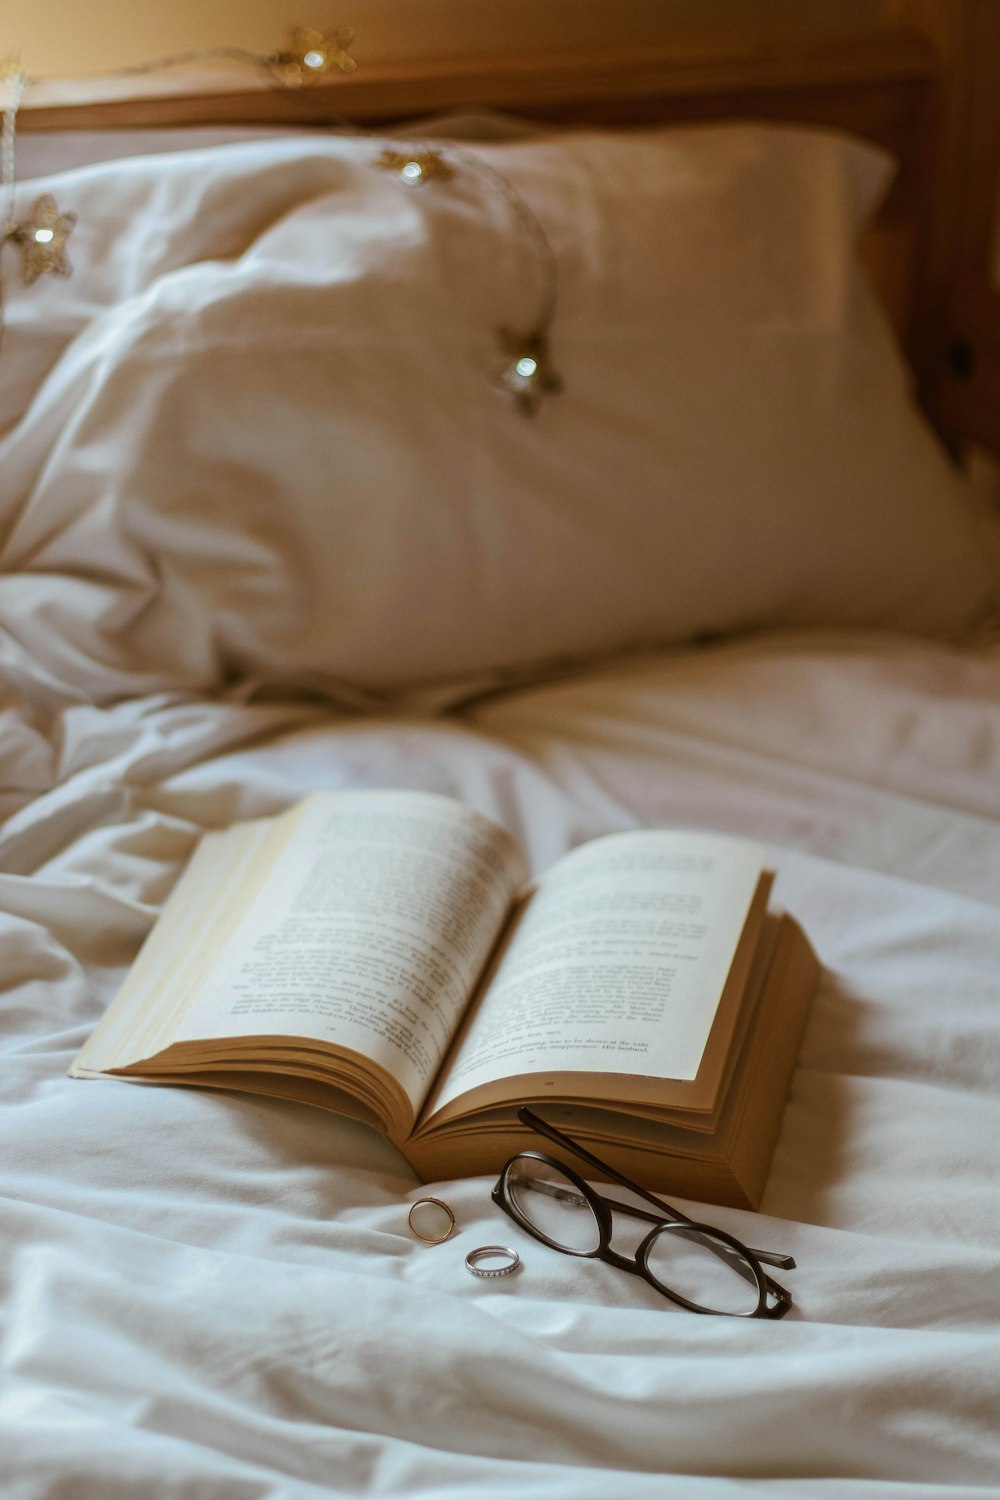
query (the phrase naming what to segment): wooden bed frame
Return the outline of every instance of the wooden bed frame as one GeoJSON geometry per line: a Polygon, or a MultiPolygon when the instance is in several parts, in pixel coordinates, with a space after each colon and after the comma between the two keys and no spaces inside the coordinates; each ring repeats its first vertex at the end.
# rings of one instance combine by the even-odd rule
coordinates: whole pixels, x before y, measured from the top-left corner
{"type": "Polygon", "coordinates": [[[372,67],[297,90],[269,87],[251,70],[206,88],[205,75],[168,73],[83,83],[53,101],[43,85],[32,89],[18,119],[21,130],[79,130],[246,124],[328,125],[345,119],[374,127],[445,109],[486,106],[557,124],[639,124],[747,117],[839,127],[890,149],[900,162],[896,184],[863,251],[917,375],[919,396],[929,416],[955,452],[970,440],[1000,455],[1000,297],[994,277],[1000,170],[1000,0],[890,0],[886,22],[863,32],[739,38],[655,49],[602,48],[600,53],[563,51],[372,67]]]}

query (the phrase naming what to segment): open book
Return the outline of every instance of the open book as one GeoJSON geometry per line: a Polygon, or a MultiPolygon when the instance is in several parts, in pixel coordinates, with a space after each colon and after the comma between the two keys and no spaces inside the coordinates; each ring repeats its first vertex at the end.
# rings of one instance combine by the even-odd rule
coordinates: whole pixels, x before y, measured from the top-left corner
{"type": "Polygon", "coordinates": [[[602,837],[575,849],[530,884],[516,845],[503,829],[455,800],[430,794],[387,791],[316,792],[284,814],[204,836],[117,997],[70,1070],[75,1077],[102,1075],[264,1092],[318,1104],[383,1130],[425,1181],[499,1170],[509,1155],[538,1141],[516,1119],[517,1106],[529,1104],[637,1180],[684,1196],[755,1207],[764,1185],[818,968],[808,943],[792,918],[767,912],[771,878],[755,845],[716,834],[644,830],[602,837]]]}

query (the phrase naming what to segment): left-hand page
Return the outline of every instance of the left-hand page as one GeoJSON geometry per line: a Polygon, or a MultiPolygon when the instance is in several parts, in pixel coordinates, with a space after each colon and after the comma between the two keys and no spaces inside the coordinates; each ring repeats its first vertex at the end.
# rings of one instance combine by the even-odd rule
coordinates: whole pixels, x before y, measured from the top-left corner
{"type": "Polygon", "coordinates": [[[108,1013],[73,1065],[76,1077],[133,1066],[179,1043],[204,1043],[215,1057],[224,1039],[274,1036],[324,1043],[365,1057],[396,1080],[416,1113],[434,1078],[524,878],[522,857],[504,830],[458,802],[426,793],[369,791],[316,793],[280,817],[206,837],[108,1013]]]}

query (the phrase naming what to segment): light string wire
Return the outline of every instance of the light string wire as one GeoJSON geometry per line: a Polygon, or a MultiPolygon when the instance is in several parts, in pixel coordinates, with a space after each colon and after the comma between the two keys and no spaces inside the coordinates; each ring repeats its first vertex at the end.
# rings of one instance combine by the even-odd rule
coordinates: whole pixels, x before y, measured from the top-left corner
{"type": "Polygon", "coordinates": [[[536,396],[546,390],[556,391],[562,388],[561,380],[548,367],[547,339],[555,317],[558,295],[558,263],[552,244],[540,220],[523,196],[503,173],[468,148],[449,138],[421,137],[415,140],[396,136],[387,137],[369,130],[344,117],[335,116],[327,122],[343,134],[379,142],[391,141],[393,146],[404,148],[398,159],[403,164],[403,153],[410,153],[415,164],[428,152],[457,160],[483,179],[507,202],[534,250],[540,269],[541,282],[538,309],[530,328],[517,330],[502,329],[497,332],[510,354],[521,344],[542,379],[540,390],[532,391],[532,377],[516,377],[516,358],[511,368],[514,373],[514,384],[506,382],[511,393],[519,397],[523,409],[530,413],[534,408],[536,396]]]}
{"type": "MultiPolygon", "coordinates": [[[[26,84],[26,75],[19,70],[11,69],[6,80],[9,84],[9,96],[5,101],[0,132],[0,193],[2,200],[0,211],[0,257],[15,232],[16,161],[15,148],[16,119],[26,84]]],[[[0,266],[0,353],[2,348],[6,322],[2,266],[0,266]]]]}
{"type": "Polygon", "coordinates": [[[246,49],[219,46],[171,55],[134,65],[124,65],[102,76],[109,77],[130,77],[187,65],[203,61],[222,60],[248,64],[266,69],[270,67],[281,54],[270,56],[256,54],[246,49]]]}
{"type": "Polygon", "coordinates": [[[508,202],[534,246],[542,270],[542,291],[539,309],[531,335],[546,335],[555,317],[558,288],[557,262],[551,242],[537,216],[520,193],[506,177],[489,163],[461,146],[452,146],[453,154],[490,182],[508,202]]]}
{"type": "MultiPolygon", "coordinates": [[[[327,117],[326,124],[358,138],[394,142],[417,155],[429,149],[461,161],[502,196],[517,219],[535,253],[541,272],[540,301],[534,322],[528,330],[499,329],[498,335],[512,361],[497,377],[526,413],[534,413],[539,395],[560,390],[563,383],[549,366],[547,340],[555,315],[558,291],[557,261],[550,240],[536,214],[506,176],[475,153],[454,141],[422,139],[419,145],[371,131],[344,117],[327,117]]],[[[263,70],[278,91],[316,84],[331,69],[352,73],[358,65],[346,50],[355,35],[349,31],[323,33],[299,27],[290,33],[295,50],[260,55],[237,47],[221,46],[162,56],[140,64],[123,66],[99,76],[111,78],[140,76],[206,61],[231,61],[263,70]]],[[[17,237],[19,228],[15,221],[17,114],[28,87],[46,80],[26,73],[15,64],[0,62],[0,82],[9,78],[12,89],[4,107],[0,140],[0,189],[4,199],[0,256],[9,241],[17,237]]],[[[2,267],[0,263],[0,350],[5,327],[2,267]]]]}
{"type": "Polygon", "coordinates": [[[10,96],[5,102],[0,140],[0,184],[2,184],[4,197],[2,216],[3,230],[5,234],[13,225],[14,197],[16,180],[15,163],[15,139],[16,119],[27,80],[25,73],[16,71],[9,74],[10,96]]]}
{"type": "MultiPolygon", "coordinates": [[[[216,46],[160,56],[138,64],[121,66],[90,76],[101,78],[135,77],[207,61],[230,61],[255,67],[269,74],[278,89],[294,87],[285,75],[289,69],[297,69],[303,79],[314,83],[334,68],[346,73],[356,71],[357,63],[346,50],[354,40],[354,32],[343,28],[325,34],[309,27],[291,27],[289,47],[284,50],[266,54],[255,53],[247,49],[228,46],[216,46]]],[[[52,81],[42,76],[29,75],[15,67],[14,71],[20,74],[24,88],[52,81]]],[[[5,66],[0,59],[0,70],[5,66]]]]}

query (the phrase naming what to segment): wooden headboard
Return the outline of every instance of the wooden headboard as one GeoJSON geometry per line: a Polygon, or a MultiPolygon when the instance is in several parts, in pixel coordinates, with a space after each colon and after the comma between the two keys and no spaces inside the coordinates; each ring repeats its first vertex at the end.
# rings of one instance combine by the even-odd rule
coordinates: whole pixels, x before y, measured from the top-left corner
{"type": "Polygon", "coordinates": [[[269,87],[251,72],[205,82],[205,74],[166,73],[81,83],[70,89],[33,88],[19,116],[20,128],[37,130],[127,128],[220,124],[332,124],[346,120],[375,127],[446,109],[486,106],[557,124],[636,124],[748,117],[842,128],[889,149],[899,161],[898,179],[862,251],[916,372],[919,394],[927,412],[953,449],[970,439],[1000,454],[1000,298],[992,279],[1000,168],[1000,0],[891,0],[885,24],[861,32],[748,36],[642,50],[617,47],[364,67],[328,82],[293,90],[269,87]]]}

